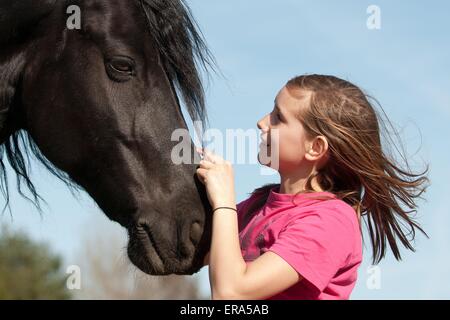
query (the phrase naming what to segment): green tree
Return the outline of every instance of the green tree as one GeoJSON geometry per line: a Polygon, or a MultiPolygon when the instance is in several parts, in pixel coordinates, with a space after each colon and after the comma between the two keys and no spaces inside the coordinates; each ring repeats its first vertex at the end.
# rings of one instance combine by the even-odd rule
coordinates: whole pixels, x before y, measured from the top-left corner
{"type": "Polygon", "coordinates": [[[66,280],[67,276],[61,269],[62,262],[60,257],[51,253],[47,245],[34,242],[25,234],[21,232],[14,232],[5,226],[0,227],[0,299],[68,299],[72,297],[66,287],[66,280]]]}

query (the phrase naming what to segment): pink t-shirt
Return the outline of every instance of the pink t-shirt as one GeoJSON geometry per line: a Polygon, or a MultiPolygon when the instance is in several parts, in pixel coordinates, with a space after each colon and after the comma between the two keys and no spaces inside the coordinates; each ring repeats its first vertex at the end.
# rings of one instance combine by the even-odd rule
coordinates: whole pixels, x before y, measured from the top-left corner
{"type": "Polygon", "coordinates": [[[245,262],[251,262],[267,251],[271,251],[277,254],[293,267],[304,279],[282,292],[267,299],[308,299],[312,300],[333,299],[349,299],[357,279],[357,270],[362,261],[362,241],[358,219],[355,211],[352,207],[329,192],[318,192],[310,194],[300,194],[295,197],[295,204],[292,203],[292,194],[278,194],[278,187],[273,187],[270,192],[269,196],[264,206],[250,217],[245,215],[249,206],[258,196],[253,195],[237,205],[241,249],[245,262]]]}

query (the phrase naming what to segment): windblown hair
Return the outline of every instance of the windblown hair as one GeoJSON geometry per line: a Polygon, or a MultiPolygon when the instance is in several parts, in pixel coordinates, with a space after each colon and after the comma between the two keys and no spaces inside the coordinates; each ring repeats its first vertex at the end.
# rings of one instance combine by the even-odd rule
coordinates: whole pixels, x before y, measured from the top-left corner
{"type": "MultiPolygon", "coordinates": [[[[207,76],[209,70],[215,70],[216,63],[206,44],[195,20],[192,16],[190,9],[186,6],[183,0],[137,0],[149,27],[149,32],[153,35],[167,74],[174,88],[182,97],[189,115],[193,121],[198,120],[204,123],[208,121],[204,98],[204,88],[199,67],[202,67],[207,76]]],[[[5,154],[16,176],[18,193],[32,202],[41,213],[40,201],[46,202],[37,192],[29,176],[30,151],[47,169],[67,186],[75,197],[80,188],[67,174],[56,167],[43,155],[26,131],[19,130],[12,133],[0,146],[0,189],[6,201],[3,211],[9,206],[9,195],[7,174],[4,159],[5,154]],[[32,198],[28,197],[21,188],[23,182],[31,194],[32,198]]],[[[18,65],[25,63],[14,58],[10,61],[0,61],[1,72],[0,77],[0,107],[14,103],[15,89],[11,87],[12,80],[20,77],[18,65]]],[[[13,34],[9,35],[2,35],[2,39],[13,39],[13,34]]],[[[11,45],[13,46],[21,42],[16,39],[11,45]]],[[[15,27],[11,26],[11,32],[15,32],[15,27]]],[[[29,12],[23,12],[25,17],[29,12]]],[[[0,16],[7,14],[0,12],[0,16]]],[[[12,24],[15,19],[10,19],[12,24]]]]}
{"type": "MultiPolygon", "coordinates": [[[[324,136],[329,143],[328,159],[325,165],[307,179],[305,193],[314,192],[312,185],[314,178],[324,191],[331,192],[354,208],[358,216],[362,216],[369,231],[374,263],[380,262],[385,255],[388,243],[396,259],[402,260],[397,239],[408,249],[414,251],[412,244],[417,229],[427,236],[423,229],[413,219],[412,214],[417,212],[416,199],[421,197],[429,182],[427,176],[428,164],[423,172],[413,173],[408,163],[398,134],[378,102],[361,91],[358,87],[347,81],[332,76],[322,75],[304,75],[291,79],[285,87],[295,96],[305,92],[311,93],[307,107],[302,109],[298,117],[309,137],[324,136]],[[404,167],[400,166],[394,159],[391,152],[386,152],[383,147],[394,147],[402,159],[404,167]],[[382,111],[378,113],[369,100],[375,101],[382,111]],[[381,137],[383,134],[388,145],[382,147],[381,137]],[[393,137],[397,137],[398,147],[393,137]],[[384,115],[384,121],[380,115],[384,115]],[[382,125],[383,131],[379,130],[382,125]]],[[[277,184],[269,184],[256,189],[252,193],[256,199],[249,207],[246,217],[261,208],[266,201],[271,189],[280,186],[277,184]]]]}

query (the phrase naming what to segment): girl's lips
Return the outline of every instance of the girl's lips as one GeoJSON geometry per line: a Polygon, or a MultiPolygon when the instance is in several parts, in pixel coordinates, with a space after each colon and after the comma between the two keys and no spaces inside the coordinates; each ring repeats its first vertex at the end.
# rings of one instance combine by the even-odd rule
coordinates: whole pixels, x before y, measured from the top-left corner
{"type": "Polygon", "coordinates": [[[270,147],[270,144],[265,140],[268,138],[266,134],[262,135],[260,135],[261,143],[260,141],[260,146],[263,146],[270,147]]]}

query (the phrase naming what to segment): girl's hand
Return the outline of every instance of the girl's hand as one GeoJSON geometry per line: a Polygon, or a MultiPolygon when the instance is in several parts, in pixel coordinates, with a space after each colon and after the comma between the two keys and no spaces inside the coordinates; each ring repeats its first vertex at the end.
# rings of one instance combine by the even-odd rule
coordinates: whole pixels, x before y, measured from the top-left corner
{"type": "Polygon", "coordinates": [[[209,201],[213,209],[222,206],[235,207],[236,205],[235,198],[233,169],[231,163],[205,149],[197,149],[197,151],[205,157],[200,161],[200,165],[197,171],[197,175],[202,183],[205,184],[209,201]]]}

